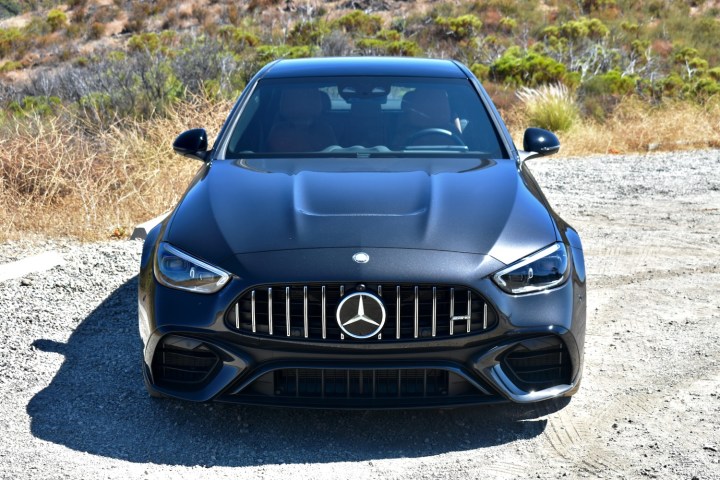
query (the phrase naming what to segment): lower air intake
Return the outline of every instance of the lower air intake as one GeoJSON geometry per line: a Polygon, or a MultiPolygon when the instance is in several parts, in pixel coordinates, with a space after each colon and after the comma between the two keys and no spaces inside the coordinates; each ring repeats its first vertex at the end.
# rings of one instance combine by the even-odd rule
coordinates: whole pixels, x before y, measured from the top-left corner
{"type": "Polygon", "coordinates": [[[220,360],[216,353],[198,340],[174,336],[170,336],[162,340],[155,353],[152,367],[154,380],[159,385],[171,388],[192,390],[199,388],[205,384],[220,365],[220,360]]]}
{"type": "Polygon", "coordinates": [[[558,385],[570,383],[571,369],[570,357],[563,342],[558,337],[544,337],[539,339],[527,341],[509,352],[505,357],[503,364],[503,369],[513,381],[522,389],[528,391],[538,391],[558,385]]]}

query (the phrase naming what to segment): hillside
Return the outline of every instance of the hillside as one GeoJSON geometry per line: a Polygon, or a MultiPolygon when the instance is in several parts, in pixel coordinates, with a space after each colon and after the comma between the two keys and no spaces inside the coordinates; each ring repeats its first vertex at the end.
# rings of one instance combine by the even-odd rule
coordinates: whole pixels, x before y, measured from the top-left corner
{"type": "Polygon", "coordinates": [[[518,87],[560,82],[578,91],[584,114],[602,119],[616,103],[619,96],[632,94],[652,103],[669,97],[703,101],[720,92],[720,2],[710,1],[539,0],[446,1],[358,0],[321,1],[255,0],[240,3],[224,0],[147,1],[73,0],[67,2],[3,0],[0,7],[6,18],[0,22],[0,70],[3,76],[2,101],[15,101],[21,109],[48,102],[50,96],[119,113],[145,116],[192,92],[233,98],[259,66],[275,58],[326,55],[370,54],[451,57],[461,60],[490,85],[518,87]],[[125,95],[148,96],[139,104],[127,105],[125,95]],[[155,78],[140,80],[134,75],[139,72],[155,78]],[[25,96],[40,97],[24,102],[25,96]]]}
{"type": "Polygon", "coordinates": [[[241,3],[227,0],[140,1],[112,0],[0,0],[0,222],[8,227],[1,235],[10,236],[29,231],[91,238],[124,237],[130,226],[173,207],[198,165],[172,155],[169,147],[175,135],[186,128],[206,127],[213,136],[240,92],[257,69],[276,58],[339,55],[398,55],[455,58],[467,64],[483,82],[517,140],[526,126],[546,127],[560,133],[564,155],[720,147],[720,1],[614,0],[421,0],[249,0],[241,3]]]}

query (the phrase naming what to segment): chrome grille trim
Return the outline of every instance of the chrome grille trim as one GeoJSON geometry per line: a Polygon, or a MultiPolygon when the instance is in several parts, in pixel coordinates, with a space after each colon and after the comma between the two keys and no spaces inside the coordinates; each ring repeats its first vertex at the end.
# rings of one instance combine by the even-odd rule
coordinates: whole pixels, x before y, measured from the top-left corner
{"type": "Polygon", "coordinates": [[[454,321],[453,319],[455,318],[454,313],[455,298],[454,293],[454,288],[451,288],[450,301],[450,333],[451,337],[454,333],[454,321]]]}
{"type": "Polygon", "coordinates": [[[400,339],[401,331],[401,287],[396,285],[396,339],[400,339]]]}
{"type": "Polygon", "coordinates": [[[467,325],[466,333],[470,333],[471,329],[472,307],[472,302],[471,293],[468,289],[467,296],[467,312],[466,317],[467,315],[466,327],[467,325]]]}
{"type": "Polygon", "coordinates": [[[326,286],[323,285],[321,289],[322,302],[321,311],[322,333],[322,340],[326,339],[326,333],[327,335],[326,326],[326,286]]]}
{"type": "Polygon", "coordinates": [[[261,336],[275,336],[312,341],[355,342],[359,340],[343,336],[336,319],[336,310],[343,297],[356,291],[366,291],[372,294],[384,294],[382,300],[386,308],[386,321],[384,327],[374,337],[361,340],[367,342],[386,342],[446,338],[460,335],[481,334],[496,326],[499,317],[495,309],[477,292],[465,286],[408,284],[343,284],[339,283],[296,285],[295,284],[258,286],[246,291],[231,306],[226,313],[227,325],[234,331],[261,336]],[[284,290],[284,297],[276,298],[274,290],[284,290]],[[456,324],[461,321],[465,324],[465,328],[458,329],[456,324]],[[387,294],[390,289],[395,289],[395,295],[387,294]]]}
{"type": "Polygon", "coordinates": [[[268,290],[268,327],[269,335],[273,335],[273,323],[272,318],[273,320],[272,303],[272,287],[269,287],[268,290]]]}
{"type": "MultiPolygon", "coordinates": [[[[256,293],[253,289],[251,297],[251,312],[252,332],[256,334],[256,293]]],[[[236,304],[236,312],[238,324],[238,330],[239,328],[239,304],[236,304]]]]}
{"type": "Polygon", "coordinates": [[[308,329],[309,325],[308,312],[308,287],[304,285],[303,290],[303,300],[304,312],[303,316],[304,322],[304,338],[308,338],[309,334],[309,330],[308,329]]]}
{"type": "Polygon", "coordinates": [[[483,328],[484,330],[487,329],[487,324],[488,320],[487,316],[488,314],[488,310],[487,303],[485,303],[483,307],[483,328]]]}
{"type": "Polygon", "coordinates": [[[433,295],[432,318],[432,337],[436,337],[437,317],[437,287],[433,286],[433,295]]]}
{"type": "Polygon", "coordinates": [[[291,328],[290,319],[290,287],[286,287],[285,292],[285,296],[286,304],[285,308],[286,328],[286,336],[290,337],[291,333],[290,326],[291,328]]]}
{"type": "Polygon", "coordinates": [[[415,285],[414,290],[414,338],[418,338],[419,332],[419,287],[415,285]]]}

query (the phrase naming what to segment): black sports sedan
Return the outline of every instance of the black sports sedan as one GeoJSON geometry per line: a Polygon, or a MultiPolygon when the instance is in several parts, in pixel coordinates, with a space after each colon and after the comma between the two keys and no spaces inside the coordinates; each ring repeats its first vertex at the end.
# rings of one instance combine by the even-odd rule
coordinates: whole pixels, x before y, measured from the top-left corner
{"type": "Polygon", "coordinates": [[[211,149],[204,129],[183,132],[174,143],[175,152],[204,162],[185,194],[168,218],[149,233],[143,249],[139,286],[139,327],[143,345],[143,373],[149,394],[190,400],[305,407],[374,408],[449,406],[503,401],[534,402],[573,394],[579,386],[582,368],[586,310],[583,249],[577,232],[555,214],[524,163],[530,158],[558,152],[559,142],[552,133],[532,127],[525,132],[523,150],[519,152],[485,90],[465,66],[455,61],[398,58],[323,58],[275,61],[260,70],[241,95],[211,149]]]}

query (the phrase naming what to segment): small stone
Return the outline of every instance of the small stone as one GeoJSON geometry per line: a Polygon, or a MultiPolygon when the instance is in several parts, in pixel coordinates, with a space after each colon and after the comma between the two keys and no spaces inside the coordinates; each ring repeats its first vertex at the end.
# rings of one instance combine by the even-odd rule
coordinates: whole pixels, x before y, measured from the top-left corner
{"type": "Polygon", "coordinates": [[[20,285],[23,286],[30,286],[33,284],[32,280],[31,280],[27,278],[22,278],[20,282],[20,285]]]}

